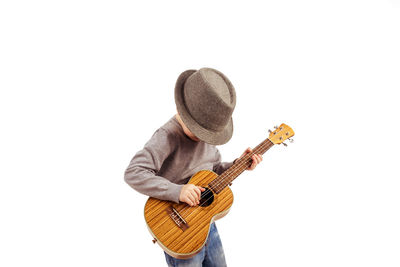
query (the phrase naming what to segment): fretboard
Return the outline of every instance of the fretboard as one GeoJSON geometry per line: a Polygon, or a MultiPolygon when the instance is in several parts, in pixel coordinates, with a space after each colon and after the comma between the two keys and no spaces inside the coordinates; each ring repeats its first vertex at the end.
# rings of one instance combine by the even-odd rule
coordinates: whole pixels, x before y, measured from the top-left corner
{"type": "Polygon", "coordinates": [[[234,164],[228,169],[216,178],[211,182],[209,183],[209,187],[217,194],[223,190],[227,186],[237,177],[244,171],[251,166],[252,162],[251,157],[255,154],[263,154],[270,148],[274,145],[268,138],[262,142],[254,148],[252,152],[247,154],[243,157],[236,160],[234,164]]]}

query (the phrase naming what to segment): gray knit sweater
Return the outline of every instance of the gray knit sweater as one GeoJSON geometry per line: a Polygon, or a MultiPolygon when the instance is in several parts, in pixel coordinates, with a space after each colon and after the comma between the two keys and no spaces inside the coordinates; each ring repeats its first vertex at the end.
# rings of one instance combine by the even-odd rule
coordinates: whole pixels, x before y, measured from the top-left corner
{"type": "Polygon", "coordinates": [[[174,116],[154,133],[150,140],[147,142],[142,150],[138,151],[131,161],[125,172],[125,181],[136,190],[146,195],[160,199],[178,202],[181,189],[184,184],[188,182],[192,175],[201,170],[212,170],[219,174],[223,172],[233,164],[232,162],[221,162],[221,156],[216,146],[208,144],[202,141],[198,142],[192,140],[184,133],[182,127],[174,116]]]}

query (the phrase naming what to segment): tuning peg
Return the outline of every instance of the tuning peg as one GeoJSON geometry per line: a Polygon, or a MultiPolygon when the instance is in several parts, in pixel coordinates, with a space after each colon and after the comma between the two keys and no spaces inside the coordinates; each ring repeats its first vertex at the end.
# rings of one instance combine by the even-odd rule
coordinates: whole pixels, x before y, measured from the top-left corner
{"type": "Polygon", "coordinates": [[[277,127],[279,126],[274,126],[275,129],[279,128],[277,127]]]}
{"type": "Polygon", "coordinates": [[[271,133],[273,132],[269,129],[268,132],[271,133]]]}
{"type": "Polygon", "coordinates": [[[290,143],[293,143],[294,141],[294,139],[289,138],[288,141],[289,139],[290,143]]]}
{"type": "Polygon", "coordinates": [[[286,148],[287,144],[283,142],[282,144],[283,144],[286,148]]]}

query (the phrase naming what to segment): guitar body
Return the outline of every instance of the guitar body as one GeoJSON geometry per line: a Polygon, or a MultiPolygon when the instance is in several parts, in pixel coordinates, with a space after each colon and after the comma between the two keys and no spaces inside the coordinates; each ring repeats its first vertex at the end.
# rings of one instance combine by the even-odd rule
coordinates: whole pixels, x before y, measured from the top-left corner
{"type": "Polygon", "coordinates": [[[227,214],[233,202],[233,194],[229,187],[227,186],[217,194],[208,189],[208,184],[214,180],[218,175],[212,171],[202,170],[193,175],[188,183],[206,188],[202,195],[199,205],[191,207],[185,203],[176,203],[169,201],[163,201],[150,197],[146,203],[144,213],[148,229],[159,245],[163,248],[165,252],[174,257],[183,259],[192,257],[200,251],[206,243],[211,223],[227,214]]]}

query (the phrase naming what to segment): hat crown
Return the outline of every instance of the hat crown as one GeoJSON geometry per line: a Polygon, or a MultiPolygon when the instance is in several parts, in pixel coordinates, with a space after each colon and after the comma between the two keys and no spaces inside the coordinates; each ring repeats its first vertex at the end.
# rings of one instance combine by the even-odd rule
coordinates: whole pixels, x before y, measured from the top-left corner
{"type": "Polygon", "coordinates": [[[231,102],[231,98],[229,89],[226,83],[223,78],[214,71],[213,70],[208,68],[204,68],[199,71],[202,76],[205,80],[212,88],[220,99],[226,103],[229,106],[231,102]]]}
{"type": "Polygon", "coordinates": [[[194,120],[206,129],[216,131],[222,131],[229,122],[236,104],[236,96],[235,91],[231,83],[225,75],[215,69],[207,68],[202,68],[188,77],[184,85],[183,92],[183,99],[188,111],[194,120]]]}

